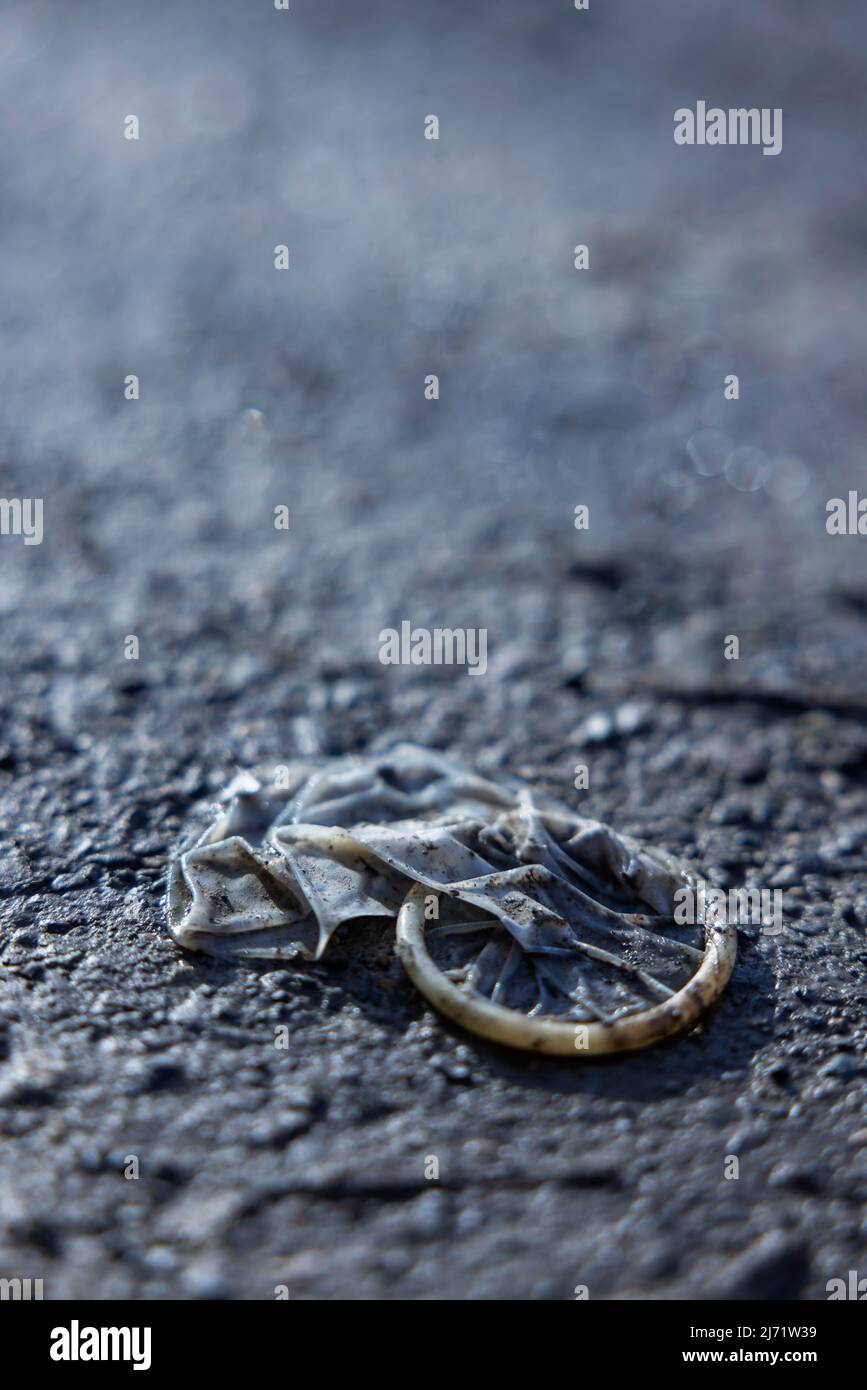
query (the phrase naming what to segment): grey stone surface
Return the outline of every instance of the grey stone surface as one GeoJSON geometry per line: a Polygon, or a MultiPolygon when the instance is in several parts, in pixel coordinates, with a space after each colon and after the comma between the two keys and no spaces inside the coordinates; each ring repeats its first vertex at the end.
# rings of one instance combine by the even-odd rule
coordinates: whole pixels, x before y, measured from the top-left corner
{"type": "Polygon", "coordinates": [[[280,1283],[295,1297],[568,1299],[581,1283],[593,1298],[824,1297],[826,1280],[865,1266],[867,1171],[864,1047],[867,787],[865,538],[826,535],[825,501],[864,484],[865,214],[860,194],[865,16],[854,6],[601,3],[582,15],[564,3],[296,4],[288,15],[242,3],[124,5],[5,5],[0,22],[5,137],[1,145],[2,495],[45,498],[44,544],[0,537],[3,872],[0,903],[0,1276],[44,1277],[46,1298],[271,1298],[280,1283]],[[777,938],[744,928],[736,976],[714,1016],[689,1038],[610,1063],[560,1065],[479,1045],[426,1011],[378,928],[336,939],[330,960],[301,970],[241,968],[181,955],[165,934],[161,898],[165,860],[196,812],[240,766],[380,746],[407,737],[534,780],[587,812],[696,860],[717,883],[784,887],[785,931],[777,938]],[[419,624],[489,628],[488,675],[380,666],[377,633],[406,617],[419,624]],[[675,148],[672,110],[696,100],[784,108],[784,150],[675,148]],[[703,430],[746,450],[719,474],[703,430]],[[590,792],[571,790],[575,763],[590,765],[590,792]],[[722,377],[739,372],[741,400],[723,401],[722,377]],[[141,401],[122,400],[126,373],[141,375],[141,401]],[[441,401],[422,399],[426,373],[441,374],[441,401]],[[577,242],[591,245],[591,271],[571,268],[577,242]],[[438,144],[421,139],[426,113],[442,120],[438,144]],[[273,270],[273,246],[290,245],[290,272],[273,270]],[[126,114],[140,115],[141,141],[122,140],[126,114]],[[575,504],[591,505],[590,531],[573,529],[575,504]],[[725,635],[740,636],[740,661],[722,660],[725,635]],[[290,506],[290,532],[272,527],[277,504],[290,506]],[[123,659],[125,635],[139,635],[140,661],[123,659]]]}

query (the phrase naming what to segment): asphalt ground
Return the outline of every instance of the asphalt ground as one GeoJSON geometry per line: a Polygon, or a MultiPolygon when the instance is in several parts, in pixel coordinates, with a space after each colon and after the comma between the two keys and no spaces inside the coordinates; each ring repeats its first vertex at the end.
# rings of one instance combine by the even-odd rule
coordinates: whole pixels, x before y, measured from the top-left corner
{"type": "Polygon", "coordinates": [[[582,1285],[592,1298],[826,1298],[827,1281],[866,1267],[867,1121],[864,1050],[867,781],[867,540],[827,534],[826,501],[865,486],[863,123],[866,19],[859,6],[627,0],[578,13],[565,3],[310,4],[85,4],[4,4],[0,20],[4,137],[0,145],[0,491],[45,501],[43,543],[0,537],[3,870],[0,903],[0,1277],[43,1278],[46,1298],[291,1298],[568,1299],[582,1285]],[[382,749],[404,737],[532,782],[586,813],[687,857],[719,885],[781,888],[785,927],[776,937],[745,924],[734,978],[714,1014],[690,1036],[613,1062],[533,1059],[475,1041],[430,1013],[403,974],[384,928],[343,929],[320,965],[243,967],[182,954],[166,934],[162,897],[167,858],[237,769],[302,756],[382,749]],[[696,101],[783,109],[783,149],[676,147],[671,113],[696,101]],[[401,623],[488,629],[487,673],[380,664],[378,633],[401,623]],[[590,246],[590,270],[573,269],[574,245],[590,246]],[[126,374],[140,376],[140,400],[123,399],[126,374]],[[127,114],[140,117],[140,140],[122,138],[127,114]],[[735,372],[741,399],[724,400],[723,378],[735,372]],[[424,400],[427,374],[440,376],[440,400],[424,400]],[[422,137],[429,113],[440,117],[440,140],[422,137]],[[289,246],[289,271],[274,270],[277,244],[289,246]],[[577,504],[591,508],[586,532],[572,525],[577,504]],[[589,767],[589,789],[574,790],[575,765],[589,767]]]}

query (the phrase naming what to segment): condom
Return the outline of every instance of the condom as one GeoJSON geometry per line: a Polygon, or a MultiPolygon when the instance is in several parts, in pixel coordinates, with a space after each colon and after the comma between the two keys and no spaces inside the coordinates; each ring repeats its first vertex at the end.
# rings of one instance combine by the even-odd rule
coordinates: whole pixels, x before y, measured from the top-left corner
{"type": "Polygon", "coordinates": [[[675,895],[688,888],[698,895],[699,876],[664,851],[651,849],[510,779],[493,781],[441,754],[403,743],[384,754],[301,761],[235,778],[212,822],[190,840],[170,865],[167,908],[170,934],[181,947],[229,959],[300,960],[325,958],[332,935],[340,926],[375,916],[395,919],[396,951],[414,984],[431,1004],[470,1031],[512,1047],[578,1057],[636,1049],[689,1027],[717,997],[730,977],[736,954],[736,930],[712,909],[685,925],[675,919],[675,895]]]}

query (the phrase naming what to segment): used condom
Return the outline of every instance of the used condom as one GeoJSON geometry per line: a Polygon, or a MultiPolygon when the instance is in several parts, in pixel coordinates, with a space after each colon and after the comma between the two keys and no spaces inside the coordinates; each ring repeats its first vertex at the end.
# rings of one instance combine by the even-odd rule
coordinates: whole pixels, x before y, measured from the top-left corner
{"type": "Polygon", "coordinates": [[[440,754],[404,744],[386,754],[296,762],[261,774],[241,774],[227,790],[217,818],[170,865],[168,895],[169,932],[186,949],[237,959],[321,958],[341,923],[375,916],[396,917],[397,952],[414,984],[434,1006],[471,1031],[512,1047],[579,1057],[638,1048],[688,1027],[718,995],[730,977],[736,953],[736,929],[713,915],[685,926],[674,922],[677,889],[697,889],[697,875],[662,851],[648,848],[515,783],[489,781],[440,754]]]}

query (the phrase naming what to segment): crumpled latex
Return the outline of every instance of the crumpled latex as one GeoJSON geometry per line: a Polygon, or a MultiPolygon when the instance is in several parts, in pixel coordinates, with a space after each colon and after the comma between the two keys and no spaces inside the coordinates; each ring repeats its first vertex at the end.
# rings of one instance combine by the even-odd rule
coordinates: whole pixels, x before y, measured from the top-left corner
{"type": "MultiPolygon", "coordinates": [[[[241,774],[227,789],[217,818],[170,866],[168,900],[169,931],[179,946],[225,957],[262,959],[321,958],[337,928],[357,918],[395,917],[412,884],[421,884],[466,918],[483,922],[532,961],[544,1009],[551,1005],[552,991],[565,996],[574,1016],[611,1017],[669,995],[687,979],[700,955],[693,938],[672,929],[673,893],[688,880],[677,862],[510,780],[490,781],[439,753],[403,743],[385,754],[299,761],[263,774],[241,774]]],[[[497,980],[484,985],[487,993],[497,991],[497,980]]]]}

